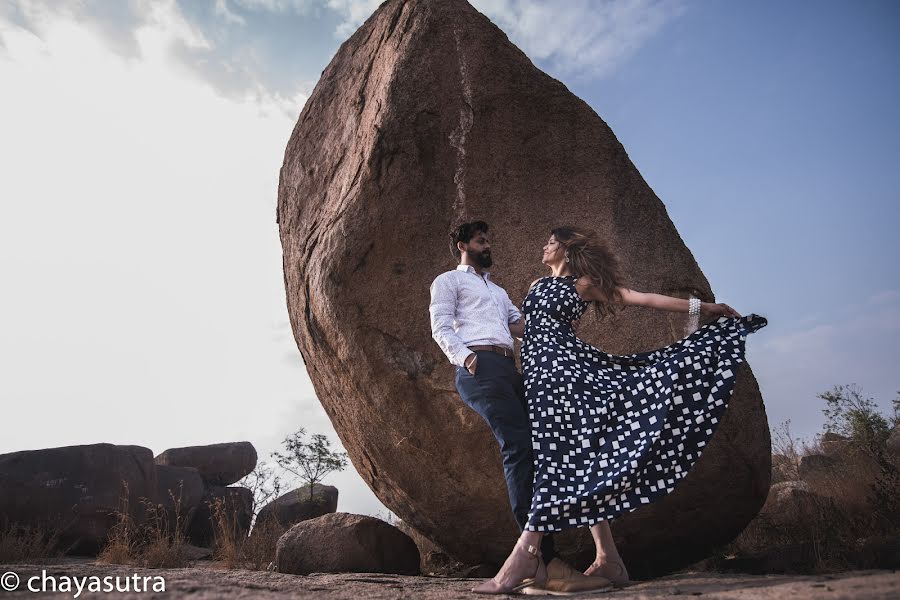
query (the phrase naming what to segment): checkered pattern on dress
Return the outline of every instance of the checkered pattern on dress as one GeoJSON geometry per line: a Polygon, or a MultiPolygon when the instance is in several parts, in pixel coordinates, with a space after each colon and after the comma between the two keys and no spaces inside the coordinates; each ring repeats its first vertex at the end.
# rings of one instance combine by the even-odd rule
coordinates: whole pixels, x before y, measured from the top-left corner
{"type": "Polygon", "coordinates": [[[532,287],[522,306],[526,321],[522,352],[523,375],[531,423],[535,465],[534,496],[526,530],[547,532],[594,524],[634,510],[671,492],[695,463],[715,431],[733,391],[736,368],[744,359],[746,336],[768,324],[765,318],[753,314],[738,318],[721,317],[673,344],[653,351],[622,356],[608,354],[575,337],[570,322],[581,317],[588,306],[576,293],[574,276],[542,278],[532,287]]]}

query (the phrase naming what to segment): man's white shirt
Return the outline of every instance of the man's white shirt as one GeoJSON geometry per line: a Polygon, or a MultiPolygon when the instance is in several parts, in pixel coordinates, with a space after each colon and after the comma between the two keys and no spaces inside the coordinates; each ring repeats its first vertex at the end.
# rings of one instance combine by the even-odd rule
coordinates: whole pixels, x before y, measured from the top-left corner
{"type": "Polygon", "coordinates": [[[473,345],[495,345],[513,349],[513,340],[508,324],[518,322],[522,317],[504,289],[490,281],[490,273],[486,272],[481,277],[471,265],[459,265],[456,270],[443,273],[436,277],[430,288],[431,294],[430,311],[432,335],[452,364],[463,367],[465,359],[473,352],[467,348],[473,345]]]}

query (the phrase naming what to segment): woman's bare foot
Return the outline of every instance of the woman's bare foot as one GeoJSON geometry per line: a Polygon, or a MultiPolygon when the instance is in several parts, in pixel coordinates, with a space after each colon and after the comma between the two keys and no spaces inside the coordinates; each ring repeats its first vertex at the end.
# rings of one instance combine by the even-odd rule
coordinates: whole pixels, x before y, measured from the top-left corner
{"type": "Polygon", "coordinates": [[[540,552],[535,546],[517,542],[513,550],[495,577],[472,589],[473,593],[500,594],[512,593],[530,585],[542,585],[546,583],[547,575],[546,566],[543,562],[540,552]]]}
{"type": "Polygon", "coordinates": [[[629,578],[627,570],[621,559],[612,559],[605,557],[598,557],[588,568],[584,573],[586,576],[595,576],[604,577],[616,585],[623,585],[629,583],[629,578]]]}

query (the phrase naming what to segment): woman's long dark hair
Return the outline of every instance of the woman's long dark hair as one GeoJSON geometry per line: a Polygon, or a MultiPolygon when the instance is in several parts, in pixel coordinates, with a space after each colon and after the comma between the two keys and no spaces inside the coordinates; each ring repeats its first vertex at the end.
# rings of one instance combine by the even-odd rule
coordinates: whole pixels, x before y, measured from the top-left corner
{"type": "Polygon", "coordinates": [[[623,307],[612,303],[623,300],[618,288],[624,285],[624,279],[621,274],[619,260],[594,231],[572,226],[555,227],[551,232],[564,248],[569,258],[569,265],[576,277],[589,276],[592,287],[598,288],[604,300],[592,302],[599,318],[613,315],[623,307]]]}

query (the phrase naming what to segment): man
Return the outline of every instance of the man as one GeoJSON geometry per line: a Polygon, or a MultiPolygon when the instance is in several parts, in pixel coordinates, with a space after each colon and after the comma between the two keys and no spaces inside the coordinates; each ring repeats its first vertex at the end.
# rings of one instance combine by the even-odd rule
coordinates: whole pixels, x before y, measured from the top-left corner
{"type": "MultiPolygon", "coordinates": [[[[522,377],[516,368],[513,353],[513,334],[520,339],[524,334],[524,320],[503,289],[492,282],[488,270],[492,264],[488,224],[482,221],[461,224],[451,236],[452,250],[460,263],[456,269],[438,275],[432,283],[430,308],[432,335],[456,369],[455,383],[462,400],[486,420],[499,444],[510,503],[521,532],[527,522],[533,491],[533,460],[530,428],[522,377]]],[[[551,579],[542,588],[555,591],[583,591],[606,588],[610,583],[604,578],[586,576],[556,558],[552,536],[545,535],[540,548],[551,579]]]]}

